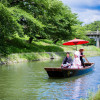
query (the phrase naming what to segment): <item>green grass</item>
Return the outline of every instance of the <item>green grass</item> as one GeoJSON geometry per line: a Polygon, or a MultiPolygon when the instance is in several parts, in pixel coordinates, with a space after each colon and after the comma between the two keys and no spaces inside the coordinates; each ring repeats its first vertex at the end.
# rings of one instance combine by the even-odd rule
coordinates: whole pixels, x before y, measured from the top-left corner
{"type": "Polygon", "coordinates": [[[90,100],[100,100],[100,89],[93,98],[93,99],[90,100]]]}
{"type": "Polygon", "coordinates": [[[92,92],[90,92],[88,98],[84,99],[82,98],[79,100],[100,100],[100,90],[95,94],[92,92]]]}
{"type": "MultiPolygon", "coordinates": [[[[10,39],[5,40],[5,43],[0,41],[1,45],[0,46],[0,53],[3,54],[10,55],[8,54],[19,53],[24,53],[39,52],[68,52],[66,51],[72,52],[76,50],[76,46],[66,46],[62,45],[62,42],[56,43],[58,44],[52,44],[54,43],[50,40],[45,39],[40,41],[38,40],[33,41],[30,45],[28,42],[29,37],[21,38],[20,38],[16,36],[16,38],[10,39]]],[[[92,46],[77,45],[77,49],[79,50],[80,48],[84,48],[87,55],[89,51],[90,52],[95,52],[93,53],[97,55],[97,52],[100,52],[100,49],[92,45],[92,46]]]]}
{"type": "Polygon", "coordinates": [[[15,39],[6,40],[6,43],[1,46],[0,52],[4,54],[20,53],[24,53],[37,52],[63,52],[64,51],[63,48],[60,47],[56,45],[51,44],[51,45],[41,41],[37,42],[32,42],[34,43],[30,44],[25,40],[24,40],[17,38],[13,38],[15,39]]]}
{"type": "MultiPolygon", "coordinates": [[[[54,43],[50,40],[44,39],[46,40],[37,40],[33,41],[30,45],[28,42],[29,37],[25,36],[24,38],[19,38],[17,35],[16,38],[11,38],[7,39],[4,41],[0,41],[1,45],[0,46],[0,55],[2,55],[1,59],[0,61],[3,62],[19,62],[27,60],[28,61],[43,59],[48,59],[49,57],[49,59],[53,57],[55,58],[59,58],[65,56],[65,53],[63,52],[72,52],[71,55],[73,58],[73,54],[76,49],[76,46],[66,46],[62,45],[62,42],[58,42],[57,44],[52,44],[54,43]],[[48,52],[51,52],[49,55],[48,52]],[[60,53],[57,53],[58,52],[60,53]]],[[[100,54],[100,49],[96,47],[91,45],[92,46],[77,45],[78,51],[80,48],[84,48],[85,49],[84,54],[87,56],[99,56],[100,54]]]]}
{"type": "Polygon", "coordinates": [[[16,63],[26,61],[31,61],[42,60],[46,60],[51,58],[51,54],[50,56],[49,54],[44,52],[36,53],[32,52],[34,53],[20,53],[10,54],[5,57],[1,57],[0,62],[1,64],[5,63],[6,64],[16,63]]]}
{"type": "Polygon", "coordinates": [[[51,60],[49,59],[54,58],[58,59],[66,55],[63,53],[57,54],[53,52],[48,52],[50,53],[44,52],[33,52],[31,53],[20,53],[10,54],[6,56],[1,57],[0,60],[0,64],[9,64],[22,62],[27,61],[33,61],[46,60],[51,60]]]}

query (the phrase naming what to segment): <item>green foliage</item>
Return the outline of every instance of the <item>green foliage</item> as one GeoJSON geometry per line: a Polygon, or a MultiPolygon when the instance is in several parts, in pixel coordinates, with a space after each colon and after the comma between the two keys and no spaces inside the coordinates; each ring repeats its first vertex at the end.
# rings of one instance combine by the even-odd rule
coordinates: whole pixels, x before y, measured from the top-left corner
{"type": "Polygon", "coordinates": [[[0,0],[1,3],[6,6],[8,5],[8,0],[0,0]]]}
{"type": "Polygon", "coordinates": [[[100,100],[100,90],[95,94],[92,92],[89,93],[89,97],[86,99],[82,99],[82,98],[79,100],[100,100]]]}
{"type": "Polygon", "coordinates": [[[0,38],[1,36],[3,40],[3,38],[9,37],[16,33],[20,34],[24,34],[23,33],[22,27],[11,14],[7,8],[2,4],[0,2],[0,38]]]}
{"type": "Polygon", "coordinates": [[[8,64],[21,62],[26,61],[31,61],[42,60],[46,60],[51,58],[51,56],[47,53],[41,52],[43,53],[21,53],[11,54],[5,57],[1,57],[0,61],[0,65],[1,63],[4,64],[8,64]]]}
{"type": "MultiPolygon", "coordinates": [[[[95,22],[85,25],[84,27],[87,32],[91,31],[95,31],[99,30],[100,32],[100,26],[99,28],[100,24],[100,21],[93,21],[95,22]]],[[[91,39],[89,39],[89,45],[96,45],[96,44],[95,40],[91,39]]]]}
{"type": "Polygon", "coordinates": [[[47,24],[48,22],[46,29],[45,28],[46,34],[47,32],[50,36],[52,40],[53,38],[54,43],[56,42],[54,41],[62,40],[71,39],[72,35],[73,35],[72,28],[73,25],[77,24],[77,16],[74,14],[72,14],[71,10],[66,6],[63,5],[62,2],[57,1],[59,2],[56,1],[58,0],[54,0],[53,2],[52,0],[52,3],[49,8],[48,15],[49,20],[47,20],[47,24]]]}
{"type": "Polygon", "coordinates": [[[72,13],[70,8],[69,7],[64,5],[61,1],[57,0],[0,0],[0,38],[0,52],[6,54],[16,53],[29,52],[56,52],[60,51],[61,52],[65,50],[61,48],[61,47],[53,44],[54,42],[56,45],[57,41],[60,46],[60,44],[63,42],[58,42],[59,41],[68,40],[72,39],[74,37],[79,38],[86,39],[85,34],[85,29],[79,25],[81,24],[77,18],[77,15],[72,13]],[[26,34],[28,38],[32,44],[29,44],[29,43],[25,41],[25,36],[26,34]],[[39,43],[35,43],[36,40],[37,42],[37,39],[43,39],[42,40],[42,42],[39,40],[39,43]],[[16,39],[16,35],[21,36],[23,36],[23,39],[22,39],[18,37],[16,39]],[[45,42],[45,44],[51,44],[49,45],[42,45],[43,42],[45,42]],[[33,39],[34,41],[33,43],[32,41],[33,39]]]}
{"type": "Polygon", "coordinates": [[[25,54],[21,55],[21,58],[25,58],[30,61],[33,60],[38,60],[40,56],[39,55],[38,53],[33,54],[35,53],[28,53],[30,54],[25,54]]]}
{"type": "Polygon", "coordinates": [[[28,0],[22,0],[24,1],[16,0],[14,3],[13,0],[9,0],[11,1],[9,2],[11,6],[15,6],[15,5],[22,9],[26,11],[25,13],[28,17],[29,15],[26,14],[26,12],[27,12],[34,16],[34,18],[35,18],[44,24],[47,27],[42,28],[38,27],[37,26],[38,23],[32,24],[28,21],[27,20],[25,16],[23,16],[22,17],[23,11],[20,11],[16,13],[16,10],[14,15],[18,16],[18,15],[22,16],[21,21],[19,22],[23,25],[24,23],[24,28],[25,34],[28,34],[28,36],[33,37],[33,36],[36,37],[36,35],[37,35],[42,38],[48,38],[53,40],[55,44],[58,40],[62,40],[62,39],[66,40],[66,38],[70,39],[73,35],[74,32],[72,32],[72,26],[76,25],[78,22],[76,14],[73,14],[70,9],[70,8],[64,5],[61,1],[57,0],[30,0],[26,1],[28,0]]]}
{"type": "Polygon", "coordinates": [[[86,30],[89,31],[97,31],[97,28],[100,32],[100,21],[93,21],[95,22],[85,25],[86,30]]]}
{"type": "Polygon", "coordinates": [[[96,47],[96,41],[93,39],[89,39],[89,41],[88,45],[95,45],[96,47]]]}
{"type": "Polygon", "coordinates": [[[18,8],[19,7],[11,7],[13,8],[9,8],[9,10],[12,14],[15,18],[16,16],[17,21],[23,26],[24,35],[25,34],[31,37],[31,36],[35,36],[40,33],[43,29],[41,29],[45,26],[44,25],[30,14],[23,10],[18,8]]]}
{"type": "Polygon", "coordinates": [[[98,91],[96,95],[95,94],[94,98],[90,99],[93,100],[91,99],[96,100],[100,100],[100,91],[98,91]]]}
{"type": "Polygon", "coordinates": [[[77,26],[73,26],[74,31],[75,29],[75,34],[74,34],[76,38],[87,40],[89,40],[89,39],[86,35],[87,33],[85,27],[80,25],[75,25],[77,26]]]}

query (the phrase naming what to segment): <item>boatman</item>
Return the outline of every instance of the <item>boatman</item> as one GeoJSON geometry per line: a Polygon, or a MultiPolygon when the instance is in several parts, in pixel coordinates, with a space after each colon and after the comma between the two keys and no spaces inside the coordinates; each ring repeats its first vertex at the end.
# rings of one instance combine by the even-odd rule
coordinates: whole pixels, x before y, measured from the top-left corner
{"type": "Polygon", "coordinates": [[[61,67],[67,68],[71,66],[73,61],[71,57],[70,58],[70,53],[68,52],[67,51],[66,56],[63,61],[61,67]]]}
{"type": "Polygon", "coordinates": [[[83,54],[84,49],[82,47],[80,50],[79,48],[80,56],[81,64],[84,68],[85,66],[83,58],[84,57],[86,56],[84,55],[83,54]]]}

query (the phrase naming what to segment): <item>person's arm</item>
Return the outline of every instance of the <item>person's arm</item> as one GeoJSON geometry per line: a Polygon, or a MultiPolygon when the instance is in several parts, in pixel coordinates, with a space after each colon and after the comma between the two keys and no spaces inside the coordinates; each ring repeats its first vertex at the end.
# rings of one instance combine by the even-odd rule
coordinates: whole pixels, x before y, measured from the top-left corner
{"type": "Polygon", "coordinates": [[[63,66],[64,62],[65,64],[66,58],[67,57],[65,57],[61,65],[62,68],[63,66]]]}
{"type": "Polygon", "coordinates": [[[83,57],[85,57],[85,54],[84,56],[82,52],[80,56],[83,57]]]}
{"type": "Polygon", "coordinates": [[[65,57],[62,63],[63,64],[65,64],[66,61],[66,57],[65,57]]]}

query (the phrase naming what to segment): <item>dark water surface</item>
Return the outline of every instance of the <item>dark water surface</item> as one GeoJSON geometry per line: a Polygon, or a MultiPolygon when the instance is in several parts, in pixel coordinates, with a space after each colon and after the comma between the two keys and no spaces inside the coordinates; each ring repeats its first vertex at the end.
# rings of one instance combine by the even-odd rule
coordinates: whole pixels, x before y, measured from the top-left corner
{"type": "Polygon", "coordinates": [[[88,95],[90,91],[95,92],[97,91],[100,84],[100,57],[89,57],[88,60],[95,63],[95,68],[93,72],[81,76],[69,78],[63,78],[57,79],[49,78],[45,70],[44,71],[44,67],[59,67],[61,64],[62,60],[46,61],[41,61],[24,63],[9,65],[4,65],[0,67],[0,100],[78,100],[81,98],[86,98],[88,95]]]}

